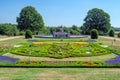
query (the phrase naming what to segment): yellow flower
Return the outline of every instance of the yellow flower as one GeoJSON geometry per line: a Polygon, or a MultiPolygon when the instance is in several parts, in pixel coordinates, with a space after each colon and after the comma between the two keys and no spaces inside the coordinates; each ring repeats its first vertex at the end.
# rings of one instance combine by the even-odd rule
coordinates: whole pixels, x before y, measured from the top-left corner
{"type": "Polygon", "coordinates": [[[85,46],[89,44],[86,42],[74,42],[72,44],[78,45],[81,46],[85,46]]]}
{"type": "Polygon", "coordinates": [[[45,44],[52,44],[54,42],[34,42],[34,44],[33,42],[34,46],[39,46],[45,44]]]}

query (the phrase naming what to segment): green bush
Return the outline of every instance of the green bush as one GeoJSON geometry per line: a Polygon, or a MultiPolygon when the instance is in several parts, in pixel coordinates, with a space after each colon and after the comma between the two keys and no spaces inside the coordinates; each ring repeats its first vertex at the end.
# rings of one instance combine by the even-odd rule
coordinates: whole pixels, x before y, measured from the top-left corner
{"type": "Polygon", "coordinates": [[[21,31],[20,30],[19,35],[25,35],[25,31],[21,31]]]}
{"type": "Polygon", "coordinates": [[[114,31],[112,28],[109,32],[109,36],[114,37],[115,32],[114,31]]]}
{"type": "Polygon", "coordinates": [[[32,34],[31,30],[26,30],[25,37],[27,39],[32,38],[32,34]]]}
{"type": "Polygon", "coordinates": [[[98,37],[98,31],[96,29],[92,29],[91,32],[91,39],[97,39],[98,37]]]}
{"type": "Polygon", "coordinates": [[[120,38],[120,31],[118,34],[118,38],[120,38]]]}

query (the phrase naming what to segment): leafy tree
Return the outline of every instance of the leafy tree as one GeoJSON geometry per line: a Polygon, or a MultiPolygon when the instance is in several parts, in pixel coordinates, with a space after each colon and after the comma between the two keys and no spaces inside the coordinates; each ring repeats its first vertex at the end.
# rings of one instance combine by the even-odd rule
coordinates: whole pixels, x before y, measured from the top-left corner
{"type": "Polygon", "coordinates": [[[0,34],[2,35],[15,36],[19,34],[19,30],[17,29],[17,25],[16,24],[12,24],[8,23],[10,24],[6,23],[4,24],[0,24],[0,34]]]}
{"type": "Polygon", "coordinates": [[[112,28],[109,32],[109,36],[114,37],[115,33],[113,29],[112,28]]]}
{"type": "Polygon", "coordinates": [[[71,28],[76,31],[80,34],[81,32],[80,28],[75,25],[71,25],[73,26],[71,28]]]}
{"type": "Polygon", "coordinates": [[[105,12],[101,9],[96,8],[92,8],[94,9],[89,10],[87,14],[87,15],[84,20],[85,22],[81,28],[83,32],[82,33],[86,34],[90,34],[90,32],[92,29],[96,29],[101,33],[107,33],[109,30],[111,26],[110,22],[110,18],[109,14],[105,12]]]}
{"type": "Polygon", "coordinates": [[[6,35],[7,30],[7,26],[4,24],[0,24],[0,34],[2,35],[6,35]]]}
{"type": "Polygon", "coordinates": [[[98,31],[96,29],[92,29],[91,32],[91,39],[97,39],[98,37],[98,31]]]}
{"type": "Polygon", "coordinates": [[[41,15],[37,12],[35,8],[31,6],[26,6],[28,7],[24,7],[21,11],[19,15],[19,17],[17,17],[18,28],[19,28],[21,32],[21,30],[25,30],[29,29],[34,32],[35,31],[37,31],[37,33],[44,27],[44,23],[41,15]]]}

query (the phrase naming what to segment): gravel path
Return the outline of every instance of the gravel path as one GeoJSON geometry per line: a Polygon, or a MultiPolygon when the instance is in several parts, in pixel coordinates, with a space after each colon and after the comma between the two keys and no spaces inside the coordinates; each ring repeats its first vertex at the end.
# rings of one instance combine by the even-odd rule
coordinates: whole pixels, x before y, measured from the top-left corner
{"type": "Polygon", "coordinates": [[[74,57],[61,59],[57,59],[46,57],[33,57],[25,56],[17,55],[9,53],[7,53],[2,56],[8,56],[12,58],[19,58],[21,60],[29,60],[29,59],[34,61],[35,60],[49,61],[105,61],[112,58],[116,57],[116,55],[114,54],[103,55],[99,56],[85,57],[74,57]]]}
{"type": "Polygon", "coordinates": [[[0,41],[5,41],[6,40],[18,38],[23,37],[21,36],[17,36],[13,37],[9,37],[5,38],[0,38],[0,41]]]}
{"type": "Polygon", "coordinates": [[[108,39],[115,40],[113,39],[120,41],[120,38],[113,37],[105,36],[100,36],[100,37],[108,39]]]}

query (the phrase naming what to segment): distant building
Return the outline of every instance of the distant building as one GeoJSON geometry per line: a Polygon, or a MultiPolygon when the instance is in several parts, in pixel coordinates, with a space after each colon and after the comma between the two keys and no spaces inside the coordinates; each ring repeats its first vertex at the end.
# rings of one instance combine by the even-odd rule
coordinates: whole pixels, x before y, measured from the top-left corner
{"type": "Polygon", "coordinates": [[[56,38],[65,38],[70,37],[70,33],[64,32],[63,28],[60,28],[60,31],[56,32],[54,30],[53,35],[53,37],[56,38]]]}

